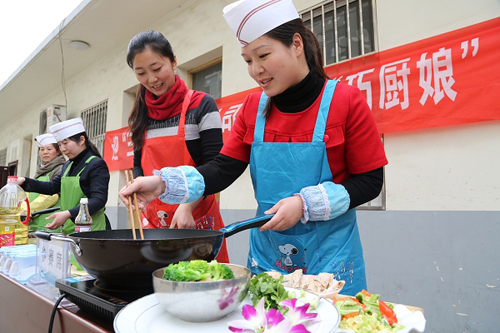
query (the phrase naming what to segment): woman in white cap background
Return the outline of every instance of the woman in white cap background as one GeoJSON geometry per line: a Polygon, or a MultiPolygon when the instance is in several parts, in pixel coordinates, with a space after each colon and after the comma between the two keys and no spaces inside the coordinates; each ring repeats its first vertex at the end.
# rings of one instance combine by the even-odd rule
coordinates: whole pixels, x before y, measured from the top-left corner
{"type": "Polygon", "coordinates": [[[110,177],[108,167],[95,146],[88,138],[81,118],[75,118],[51,126],[50,130],[58,143],[61,151],[68,159],[57,176],[48,182],[44,182],[29,178],[19,178],[19,183],[25,191],[49,194],[60,193],[60,203],[61,211],[50,215],[46,219],[47,223],[45,227],[52,230],[62,227],[63,233],[68,234],[73,233],[75,229],[74,220],[79,212],[80,198],[88,197],[89,212],[92,217],[92,230],[99,230],[110,229],[109,222],[104,213],[104,208],[107,201],[109,181],[110,177]]]}
{"type": "MultiPolygon", "coordinates": [[[[66,161],[60,150],[55,138],[52,134],[48,133],[37,136],[35,140],[37,141],[39,147],[38,150],[41,162],[37,166],[34,179],[47,182],[55,178],[61,171],[63,165],[66,161]]],[[[29,192],[29,198],[30,206],[32,212],[41,211],[53,207],[59,206],[59,193],[51,195],[40,194],[35,192],[29,192]]],[[[36,215],[31,221],[30,219],[29,227],[31,231],[35,231],[39,230],[50,231],[44,227],[48,222],[44,219],[52,214],[50,213],[36,215]]],[[[56,229],[55,231],[60,231],[60,229],[56,229]]]]}
{"type": "Polygon", "coordinates": [[[224,9],[224,17],[240,42],[243,59],[247,64],[249,74],[264,91],[247,95],[229,137],[219,155],[210,163],[196,169],[188,167],[163,168],[160,176],[146,177],[119,193],[124,203],[132,192],[138,192],[139,208],[156,196],[165,201],[174,201],[183,196],[193,200],[207,193],[204,186],[220,191],[234,181],[249,163],[258,208],[257,215],[275,214],[273,218],[259,229],[251,229],[248,265],[254,274],[266,271],[276,271],[287,274],[300,268],[305,274],[334,273],[336,279],[346,281],[342,293],[353,295],[366,287],[365,267],[356,218],[355,207],[375,198],[380,192],[383,182],[383,166],[388,163],[372,113],[358,88],[329,80],[322,66],[323,61],[319,42],[311,31],[304,26],[291,0],[246,0],[233,3],[224,9]],[[182,177],[177,176],[179,168],[183,173],[182,177]]]}
{"type": "MultiPolygon", "coordinates": [[[[133,70],[140,84],[135,102],[129,118],[129,125],[134,146],[134,177],[153,175],[154,171],[166,166],[178,166],[183,165],[200,166],[210,161],[218,155],[223,144],[220,114],[214,99],[206,92],[189,90],[182,79],[176,74],[177,60],[171,45],[165,36],[157,31],[150,30],[141,32],[132,38],[128,45],[127,56],[127,63],[133,70]]],[[[224,226],[215,195],[210,195],[195,201],[178,205],[167,204],[157,199],[147,205],[144,214],[147,220],[146,228],[178,228],[218,230],[224,226]]],[[[220,262],[229,262],[225,240],[216,259],[220,262]]]]}

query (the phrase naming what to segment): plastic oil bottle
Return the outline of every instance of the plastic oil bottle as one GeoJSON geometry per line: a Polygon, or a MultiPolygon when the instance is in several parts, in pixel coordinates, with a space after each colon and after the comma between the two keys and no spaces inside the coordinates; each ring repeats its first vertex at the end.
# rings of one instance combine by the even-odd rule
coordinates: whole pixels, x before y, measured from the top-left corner
{"type": "Polygon", "coordinates": [[[22,201],[26,201],[28,209],[28,217],[30,213],[29,202],[26,194],[22,188],[18,184],[18,177],[14,176],[8,176],[7,183],[0,191],[0,246],[28,244],[28,219],[23,223],[20,218],[21,206],[22,201]]]}

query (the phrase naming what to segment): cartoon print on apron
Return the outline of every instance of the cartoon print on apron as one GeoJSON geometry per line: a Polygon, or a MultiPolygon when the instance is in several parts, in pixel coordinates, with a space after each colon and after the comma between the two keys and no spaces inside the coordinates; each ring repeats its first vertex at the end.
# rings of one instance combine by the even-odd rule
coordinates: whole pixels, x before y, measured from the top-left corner
{"type": "MultiPolygon", "coordinates": [[[[68,173],[72,166],[73,162],[69,164],[61,178],[61,195],[60,202],[61,212],[75,207],[80,206],[80,198],[87,198],[80,186],[80,174],[82,173],[86,166],[92,159],[98,157],[94,155],[89,157],[85,162],[85,167],[81,169],[79,173],[75,176],[67,176],[68,173]]],[[[105,222],[104,207],[92,214],[92,231],[105,230],[105,222]]],[[[63,226],[63,234],[70,234],[75,232],[75,225],[71,220],[67,220],[63,226]]]]}
{"type": "MultiPolygon", "coordinates": [[[[189,90],[183,102],[179,123],[177,135],[169,136],[165,136],[145,139],[142,149],[141,165],[145,176],[152,175],[154,169],[159,170],[163,167],[168,166],[174,167],[184,165],[196,166],[187,148],[185,141],[185,119],[187,110],[194,90],[189,90]]],[[[219,204],[216,200],[215,195],[208,195],[206,198],[200,201],[193,211],[193,217],[196,225],[196,229],[217,230],[224,227],[221,215],[219,209],[219,204]]],[[[157,198],[147,205],[144,214],[143,224],[145,228],[169,228],[176,210],[179,205],[171,205],[164,203],[157,198]]],[[[216,259],[220,262],[229,262],[225,240],[216,259]]]]}
{"type": "MultiPolygon", "coordinates": [[[[261,232],[256,228],[251,230],[248,265],[254,275],[264,271],[276,271],[287,274],[299,269],[305,274],[318,274],[322,272],[334,273],[336,279],[347,282],[341,293],[353,294],[366,288],[363,254],[357,226],[355,208],[336,218],[326,221],[309,221],[304,225],[300,221],[293,227],[282,232],[270,231],[261,232]]],[[[304,187],[317,185],[323,182],[333,180],[327,157],[325,142],[323,142],[328,114],[337,82],[329,80],[324,89],[315,125],[312,142],[264,142],[265,119],[262,113],[268,97],[262,93],[257,116],[250,160],[250,169],[255,195],[258,205],[257,216],[262,215],[280,200],[299,192],[304,187]]]]}

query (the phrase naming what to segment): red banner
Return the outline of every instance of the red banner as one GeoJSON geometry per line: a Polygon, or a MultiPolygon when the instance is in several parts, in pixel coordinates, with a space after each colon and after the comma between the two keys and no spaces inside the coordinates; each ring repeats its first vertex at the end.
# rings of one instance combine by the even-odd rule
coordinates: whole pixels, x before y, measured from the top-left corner
{"type": "MultiPolygon", "coordinates": [[[[500,95],[500,62],[498,58],[498,48],[500,44],[500,17],[488,21],[385,51],[354,59],[327,67],[326,72],[330,77],[358,87],[365,96],[372,110],[381,133],[397,132],[469,123],[493,120],[500,120],[500,110],[496,97],[500,95]]],[[[222,117],[224,140],[226,138],[246,95],[261,89],[255,88],[216,100],[222,117]]]]}
{"type": "Polygon", "coordinates": [[[117,130],[106,132],[104,143],[104,159],[106,162],[110,171],[129,169],[133,169],[133,148],[128,127],[125,127],[117,130]]]}

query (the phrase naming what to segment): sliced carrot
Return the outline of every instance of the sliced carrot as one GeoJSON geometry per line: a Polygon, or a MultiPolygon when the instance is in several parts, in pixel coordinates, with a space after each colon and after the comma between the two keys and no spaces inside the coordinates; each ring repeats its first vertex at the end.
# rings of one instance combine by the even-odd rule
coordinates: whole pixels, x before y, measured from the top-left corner
{"type": "Polygon", "coordinates": [[[349,313],[343,316],[342,319],[343,320],[353,317],[357,316],[360,313],[358,312],[352,312],[350,313],[349,313]]]}
{"type": "Polygon", "coordinates": [[[371,294],[364,289],[361,291],[362,294],[368,297],[371,297],[371,294]]]}

